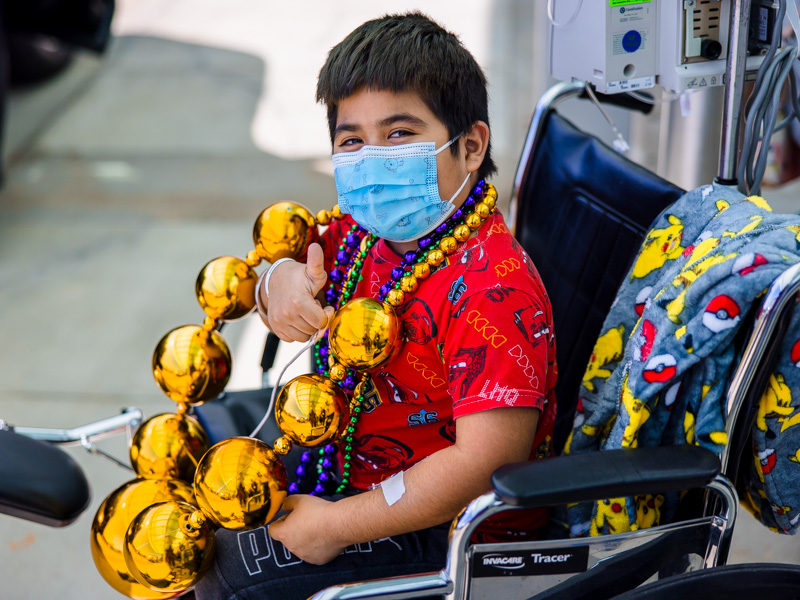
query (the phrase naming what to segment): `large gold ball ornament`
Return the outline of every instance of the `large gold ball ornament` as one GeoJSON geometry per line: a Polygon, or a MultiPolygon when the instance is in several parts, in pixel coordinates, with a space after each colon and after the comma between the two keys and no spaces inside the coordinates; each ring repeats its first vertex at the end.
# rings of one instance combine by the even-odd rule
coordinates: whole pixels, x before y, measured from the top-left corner
{"type": "Polygon", "coordinates": [[[292,442],[288,438],[284,437],[279,437],[273,444],[273,448],[276,454],[281,455],[287,455],[292,449],[292,442]]]}
{"type": "Polygon", "coordinates": [[[211,260],[201,270],[196,280],[195,289],[197,299],[201,307],[209,317],[226,321],[236,320],[249,314],[256,306],[255,289],[258,276],[252,267],[242,260],[231,256],[225,256],[211,260]]]}
{"type": "Polygon", "coordinates": [[[451,254],[457,249],[458,243],[456,239],[452,236],[445,236],[439,243],[439,248],[447,255],[451,254]]]}
{"type": "Polygon", "coordinates": [[[155,379],[165,394],[177,403],[198,404],[215,397],[223,390],[228,381],[231,371],[231,355],[225,340],[215,331],[210,331],[195,325],[187,325],[171,330],[159,341],[153,354],[152,365],[155,379]]]}
{"type": "Polygon", "coordinates": [[[335,204],[331,210],[331,214],[333,218],[340,219],[344,216],[338,204],[335,204]]]}
{"type": "Polygon", "coordinates": [[[494,197],[488,195],[483,198],[482,202],[491,209],[494,209],[496,206],[496,192],[494,197]]]}
{"type": "Polygon", "coordinates": [[[275,516],[287,494],[287,474],[281,460],[269,445],[255,438],[239,437],[224,440],[212,447],[202,458],[195,474],[195,494],[199,507],[216,525],[234,530],[250,529],[266,524],[275,516]]]}
{"type": "Polygon", "coordinates": [[[386,302],[392,306],[396,308],[403,304],[405,297],[404,293],[401,289],[394,288],[388,292],[386,298],[386,302]]]}
{"type": "Polygon", "coordinates": [[[413,276],[420,280],[424,280],[429,277],[431,272],[430,265],[426,262],[419,262],[414,265],[413,270],[413,276]]]}
{"type": "Polygon", "coordinates": [[[416,291],[419,285],[417,278],[413,275],[409,275],[401,278],[400,283],[400,289],[406,293],[412,293],[416,291]]]}
{"type": "Polygon", "coordinates": [[[307,447],[315,447],[334,441],[344,428],[349,418],[348,401],[343,389],[330,379],[316,374],[296,376],[281,389],[276,401],[275,414],[277,423],[284,436],[294,443],[307,447]]]}
{"type": "Polygon", "coordinates": [[[478,214],[481,218],[485,219],[490,215],[492,211],[490,207],[484,202],[479,202],[481,203],[476,204],[474,210],[475,214],[478,214]]]}
{"type": "Polygon", "coordinates": [[[454,229],[453,236],[456,240],[460,242],[464,242],[468,240],[472,232],[470,228],[466,224],[461,224],[454,229]]]}
{"type": "Polygon", "coordinates": [[[496,202],[498,196],[496,189],[492,184],[486,184],[484,193],[484,197],[483,202],[486,198],[490,198],[496,202]]]}
{"type": "Polygon", "coordinates": [[[130,449],[131,465],[138,476],[151,479],[179,479],[192,484],[197,464],[208,449],[208,438],[202,427],[193,417],[183,414],[173,414],[167,413],[153,416],[142,424],[133,436],[130,449]]]}
{"type": "Polygon", "coordinates": [[[403,342],[402,324],[392,307],[371,298],[358,298],[348,302],[336,312],[330,323],[329,334],[330,346],[337,359],[346,366],[358,370],[368,370],[380,366],[395,356],[402,346],[403,342]]]}
{"type": "Polygon", "coordinates": [[[426,257],[426,262],[431,266],[438,266],[444,261],[445,257],[444,252],[437,248],[428,251],[426,257]]]}
{"type": "Polygon", "coordinates": [[[342,380],[346,377],[347,373],[347,369],[341,363],[336,363],[329,367],[329,376],[332,380],[337,382],[342,380]]]}
{"type": "Polygon", "coordinates": [[[194,494],[190,485],[176,480],[158,480],[138,479],[126,483],[116,489],[101,503],[92,522],[90,543],[92,556],[97,569],[105,581],[118,592],[135,600],[161,600],[175,597],[179,592],[166,593],[154,591],[138,582],[130,572],[125,562],[123,551],[126,533],[131,522],[141,511],[158,502],[171,501],[195,502],[194,494]]]}
{"type": "Polygon", "coordinates": [[[330,224],[332,217],[329,211],[325,210],[319,210],[316,215],[316,222],[320,225],[325,226],[330,224]]]}
{"type": "Polygon", "coordinates": [[[477,229],[482,225],[483,220],[479,215],[475,213],[471,213],[466,217],[465,221],[468,226],[473,230],[477,229]]]}
{"type": "Polygon", "coordinates": [[[279,202],[268,207],[261,212],[255,222],[253,232],[255,248],[259,255],[271,263],[281,258],[292,258],[299,261],[305,261],[308,248],[310,244],[318,241],[319,237],[313,213],[299,204],[291,202],[279,202]]]}
{"type": "Polygon", "coordinates": [[[207,519],[197,507],[183,502],[170,501],[156,504],[145,509],[133,519],[126,533],[124,548],[125,563],[132,575],[141,583],[154,589],[170,592],[182,592],[194,586],[205,574],[213,563],[215,539],[213,531],[207,519]]]}

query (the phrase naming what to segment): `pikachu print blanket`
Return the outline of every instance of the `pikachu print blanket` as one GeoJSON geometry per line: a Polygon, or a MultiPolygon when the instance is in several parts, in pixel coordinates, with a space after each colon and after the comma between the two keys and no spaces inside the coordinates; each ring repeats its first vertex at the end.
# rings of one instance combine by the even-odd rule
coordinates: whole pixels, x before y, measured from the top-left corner
{"type": "MultiPolygon", "coordinates": [[[[621,287],[609,313],[584,376],[575,421],[565,452],[570,454],[627,447],[684,444],[699,444],[719,454],[726,443],[725,392],[735,366],[734,339],[748,312],[777,276],[800,259],[800,216],[774,214],[762,197],[746,197],[723,186],[706,186],[688,192],[657,218],[621,287]]],[[[754,454],[743,502],[765,525],[785,533],[794,533],[800,523],[800,314],[797,310],[778,364],[760,404],[754,437],[754,454]]],[[[572,536],[616,533],[667,522],[677,506],[677,495],[611,499],[568,508],[568,519],[572,536]]]]}

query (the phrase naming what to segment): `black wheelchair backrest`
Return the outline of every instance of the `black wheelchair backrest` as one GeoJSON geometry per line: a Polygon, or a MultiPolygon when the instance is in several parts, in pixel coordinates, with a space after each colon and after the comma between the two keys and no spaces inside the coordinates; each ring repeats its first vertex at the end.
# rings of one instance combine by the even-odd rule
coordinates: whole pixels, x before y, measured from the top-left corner
{"type": "Polygon", "coordinates": [[[627,159],[592,136],[581,131],[551,109],[539,105],[529,133],[536,138],[521,158],[515,193],[515,234],[536,265],[548,293],[553,309],[559,371],[556,389],[558,412],[554,437],[554,449],[560,451],[570,430],[583,374],[606,315],[649,227],[661,211],[683,194],[683,190],[627,159]]]}

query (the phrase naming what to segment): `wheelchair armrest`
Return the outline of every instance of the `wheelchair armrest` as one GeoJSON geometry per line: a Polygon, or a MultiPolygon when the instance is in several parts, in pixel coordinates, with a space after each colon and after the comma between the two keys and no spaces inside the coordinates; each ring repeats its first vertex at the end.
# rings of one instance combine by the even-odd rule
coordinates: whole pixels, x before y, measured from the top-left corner
{"type": "Polygon", "coordinates": [[[605,451],[563,456],[523,463],[513,463],[500,468],[491,476],[495,492],[499,498],[509,505],[528,508],[550,506],[576,502],[682,490],[706,486],[721,471],[718,457],[707,449],[697,446],[684,445],[680,446],[650,447],[605,451]]]}
{"type": "Polygon", "coordinates": [[[0,512],[50,526],[59,527],[71,523],[88,507],[90,500],[89,486],[83,471],[70,455],[48,443],[28,438],[7,430],[0,431],[0,512]]]}

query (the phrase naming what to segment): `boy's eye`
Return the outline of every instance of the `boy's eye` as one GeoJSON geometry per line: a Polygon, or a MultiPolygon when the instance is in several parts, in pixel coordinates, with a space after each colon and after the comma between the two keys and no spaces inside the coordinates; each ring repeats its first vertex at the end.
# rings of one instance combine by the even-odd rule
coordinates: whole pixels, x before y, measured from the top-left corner
{"type": "Polygon", "coordinates": [[[397,130],[392,132],[391,132],[389,136],[390,139],[395,139],[409,136],[414,135],[413,133],[407,130],[397,130]]]}
{"type": "Polygon", "coordinates": [[[339,142],[339,146],[342,147],[354,146],[355,145],[361,144],[364,142],[360,138],[354,137],[349,137],[339,142]]]}

